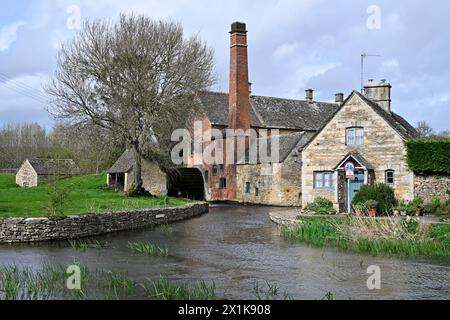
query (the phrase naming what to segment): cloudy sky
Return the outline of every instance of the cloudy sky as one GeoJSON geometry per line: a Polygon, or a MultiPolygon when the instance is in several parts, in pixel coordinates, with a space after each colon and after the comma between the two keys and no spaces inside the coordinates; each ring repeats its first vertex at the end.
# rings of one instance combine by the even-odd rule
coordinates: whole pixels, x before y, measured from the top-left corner
{"type": "Polygon", "coordinates": [[[216,0],[126,0],[28,0],[18,1],[0,0],[0,124],[15,121],[34,121],[50,127],[52,122],[46,111],[46,97],[42,88],[54,74],[58,49],[64,41],[70,41],[77,32],[78,16],[82,19],[105,18],[116,19],[121,12],[140,12],[156,19],[170,19],[180,21],[188,35],[197,34],[215,48],[218,83],[211,89],[218,91],[228,91],[229,38],[228,33],[232,21],[246,21],[249,33],[250,76],[254,94],[303,99],[305,89],[310,87],[316,90],[316,100],[333,101],[335,92],[349,93],[354,89],[360,89],[360,53],[379,54],[366,60],[366,79],[387,79],[393,85],[393,109],[414,124],[424,119],[438,130],[450,129],[449,118],[450,112],[450,1],[444,0],[425,1],[421,0],[396,1],[386,0],[254,0],[216,0]]]}

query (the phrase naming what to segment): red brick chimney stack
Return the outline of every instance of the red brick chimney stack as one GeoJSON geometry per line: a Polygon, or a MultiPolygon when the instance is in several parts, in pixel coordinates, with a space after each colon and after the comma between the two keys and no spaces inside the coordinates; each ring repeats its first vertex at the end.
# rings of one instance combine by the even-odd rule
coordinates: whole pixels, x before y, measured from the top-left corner
{"type": "Polygon", "coordinates": [[[242,129],[246,130],[250,129],[250,91],[248,65],[248,49],[246,23],[236,22],[231,25],[231,41],[230,56],[231,60],[230,67],[229,109],[229,129],[242,129]]]}

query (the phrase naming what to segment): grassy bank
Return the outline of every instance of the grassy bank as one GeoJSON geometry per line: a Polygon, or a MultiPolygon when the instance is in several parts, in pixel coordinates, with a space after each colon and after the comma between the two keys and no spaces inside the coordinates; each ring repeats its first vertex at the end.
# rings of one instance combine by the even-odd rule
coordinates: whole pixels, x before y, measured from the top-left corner
{"type": "Polygon", "coordinates": [[[283,236],[288,239],[320,247],[330,246],[352,251],[371,254],[376,256],[381,255],[411,257],[432,257],[450,260],[450,225],[440,224],[433,225],[417,224],[412,228],[398,220],[380,220],[351,217],[300,217],[301,224],[295,228],[283,230],[283,236]]]}
{"type": "MultiPolygon", "coordinates": [[[[136,209],[183,205],[189,202],[188,200],[172,198],[158,197],[153,198],[149,197],[132,198],[128,198],[118,193],[111,191],[106,188],[106,175],[93,175],[91,176],[80,176],[56,182],[57,186],[68,188],[70,191],[68,198],[63,207],[63,213],[67,215],[72,214],[93,213],[107,211],[119,211],[129,209],[136,209]]],[[[0,174],[0,217],[41,217],[46,216],[48,211],[49,197],[48,193],[52,183],[31,188],[21,188],[15,185],[15,175],[0,174]]]]}

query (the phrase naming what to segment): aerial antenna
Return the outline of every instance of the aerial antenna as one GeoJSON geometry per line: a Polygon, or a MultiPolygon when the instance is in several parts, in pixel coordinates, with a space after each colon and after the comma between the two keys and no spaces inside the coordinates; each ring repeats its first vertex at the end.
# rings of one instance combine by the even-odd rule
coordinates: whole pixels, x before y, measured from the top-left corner
{"type": "Polygon", "coordinates": [[[381,57],[381,55],[375,54],[370,54],[362,53],[361,56],[361,93],[364,93],[364,64],[365,58],[370,57],[381,57]]]}

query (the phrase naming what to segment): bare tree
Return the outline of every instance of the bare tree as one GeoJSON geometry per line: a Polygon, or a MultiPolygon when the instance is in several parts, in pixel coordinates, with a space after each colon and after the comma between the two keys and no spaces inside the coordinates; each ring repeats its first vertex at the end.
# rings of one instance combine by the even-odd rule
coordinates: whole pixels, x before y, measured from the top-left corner
{"type": "Polygon", "coordinates": [[[419,122],[417,128],[416,128],[421,138],[428,138],[435,133],[434,132],[434,131],[428,123],[424,121],[420,121],[422,122],[419,122]]]}
{"type": "Polygon", "coordinates": [[[195,92],[205,90],[214,83],[213,70],[213,51],[203,42],[195,36],[184,40],[182,25],[172,22],[154,21],[142,15],[123,15],[116,24],[103,20],[87,22],[72,43],[63,47],[59,55],[57,72],[53,81],[47,90],[54,98],[50,112],[58,118],[68,120],[74,123],[84,123],[89,122],[122,136],[133,149],[136,164],[134,181],[137,193],[142,192],[141,159],[157,160],[162,168],[166,169],[171,148],[170,135],[174,129],[184,127],[188,118],[195,110],[195,104],[192,97],[195,92]]]}

